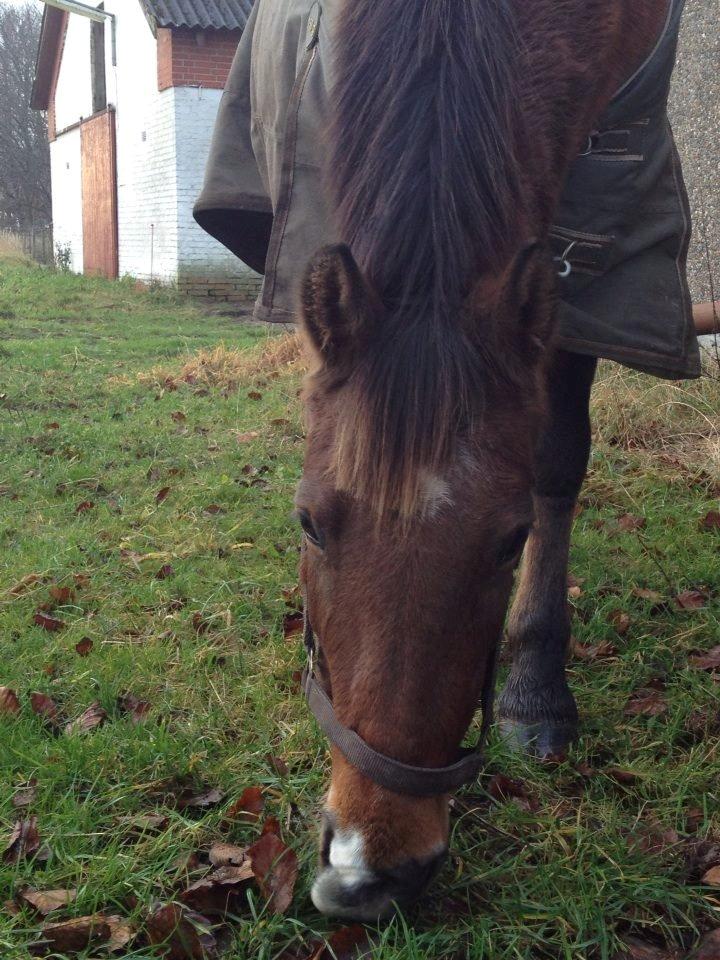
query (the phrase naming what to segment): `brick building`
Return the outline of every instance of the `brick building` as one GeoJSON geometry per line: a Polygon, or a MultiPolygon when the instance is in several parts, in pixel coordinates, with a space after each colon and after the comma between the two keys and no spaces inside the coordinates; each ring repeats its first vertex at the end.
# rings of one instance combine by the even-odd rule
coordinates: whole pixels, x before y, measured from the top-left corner
{"type": "Polygon", "coordinates": [[[200,190],[216,112],[239,38],[252,6],[252,0],[110,0],[91,6],[63,0],[56,6],[45,6],[33,94],[33,107],[47,111],[51,153],[54,238],[56,247],[74,271],[174,283],[187,292],[222,297],[254,297],[259,279],[193,222],[192,205],[200,190]]]}

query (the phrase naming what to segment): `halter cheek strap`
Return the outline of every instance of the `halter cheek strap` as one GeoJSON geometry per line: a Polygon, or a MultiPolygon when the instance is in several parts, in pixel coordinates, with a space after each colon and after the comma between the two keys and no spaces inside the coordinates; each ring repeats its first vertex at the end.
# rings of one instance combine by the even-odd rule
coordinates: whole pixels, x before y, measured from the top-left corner
{"type": "Polygon", "coordinates": [[[453,764],[440,768],[420,767],[406,764],[376,751],[353,730],[343,725],[336,716],[332,702],[320,683],[315,673],[318,645],[311,623],[305,597],[304,644],[309,658],[302,677],[302,687],[310,710],[330,742],[338,748],[348,762],[367,778],[382,787],[396,793],[420,797],[437,796],[452,792],[462,785],[475,779],[484,764],[482,751],[493,716],[493,706],[497,649],[491,654],[481,696],[482,723],[477,747],[470,749],[461,749],[459,759],[453,764]]]}

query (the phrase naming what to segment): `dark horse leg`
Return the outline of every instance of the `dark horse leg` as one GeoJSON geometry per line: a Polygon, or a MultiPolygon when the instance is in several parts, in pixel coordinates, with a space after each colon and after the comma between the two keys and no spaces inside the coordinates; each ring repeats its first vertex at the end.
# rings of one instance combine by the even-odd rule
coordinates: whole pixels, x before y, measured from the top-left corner
{"type": "Polygon", "coordinates": [[[525,549],[516,596],[508,619],[508,635],[512,651],[512,667],[504,690],[500,697],[498,713],[502,731],[516,743],[540,755],[561,752],[576,736],[578,715],[574,698],[566,682],[565,663],[570,636],[570,623],[567,600],[567,573],[570,538],[576,500],[586,473],[591,441],[589,398],[596,367],[596,359],[559,351],[550,365],[548,387],[549,415],[537,448],[535,501],[536,523],[525,549]]]}

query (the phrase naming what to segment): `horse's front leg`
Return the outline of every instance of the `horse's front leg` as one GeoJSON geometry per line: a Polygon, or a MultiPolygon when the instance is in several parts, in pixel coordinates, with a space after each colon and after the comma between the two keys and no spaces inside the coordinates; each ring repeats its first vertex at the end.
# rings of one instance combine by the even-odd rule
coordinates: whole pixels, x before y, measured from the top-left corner
{"type": "Polygon", "coordinates": [[[562,752],[576,736],[578,716],[576,703],[566,681],[565,664],[570,637],[570,623],[567,600],[568,557],[575,504],[586,472],[591,442],[589,399],[596,366],[596,359],[559,351],[550,368],[548,385],[549,415],[537,449],[535,505],[536,523],[525,548],[516,595],[508,620],[508,635],[512,652],[512,665],[498,708],[501,730],[516,743],[541,756],[562,752]]]}

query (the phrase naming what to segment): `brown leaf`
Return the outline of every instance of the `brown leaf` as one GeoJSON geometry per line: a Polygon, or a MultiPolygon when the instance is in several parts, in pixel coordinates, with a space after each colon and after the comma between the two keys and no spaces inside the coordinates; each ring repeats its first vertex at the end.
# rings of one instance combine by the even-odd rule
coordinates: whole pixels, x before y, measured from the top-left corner
{"type": "Polygon", "coordinates": [[[169,823],[169,817],[166,815],[150,813],[127,816],[121,818],[118,822],[120,826],[126,827],[133,836],[142,836],[148,833],[155,833],[160,832],[166,829],[169,823]]]}
{"type": "Polygon", "coordinates": [[[720,511],[710,510],[700,522],[699,526],[701,531],[706,532],[720,531],[720,511]]]}
{"type": "Polygon", "coordinates": [[[55,702],[46,694],[39,692],[32,692],[30,696],[32,710],[37,715],[43,717],[44,720],[51,725],[56,725],[58,721],[59,710],[55,702]]]}
{"type": "Polygon", "coordinates": [[[8,687],[0,686],[0,715],[13,715],[19,713],[21,709],[20,701],[15,691],[8,687]]]}
{"type": "Polygon", "coordinates": [[[80,657],[85,657],[89,655],[94,645],[93,641],[88,637],[83,637],[75,646],[75,650],[80,657]]]}
{"type": "Polygon", "coordinates": [[[257,391],[253,390],[249,391],[247,395],[249,399],[256,401],[262,400],[262,393],[257,391]]]}
{"type": "Polygon", "coordinates": [[[106,949],[111,953],[123,950],[132,941],[136,934],[135,926],[127,920],[117,915],[111,915],[104,918],[110,929],[110,937],[106,945],[106,949]]]}
{"type": "Polygon", "coordinates": [[[155,579],[160,580],[167,579],[175,575],[175,571],[171,564],[164,564],[160,568],[155,575],[155,579]]]}
{"type": "Polygon", "coordinates": [[[222,842],[216,842],[211,846],[208,856],[211,864],[216,867],[229,866],[238,866],[247,861],[246,849],[235,845],[222,842]]]}
{"type": "Polygon", "coordinates": [[[30,806],[35,802],[37,794],[37,778],[31,778],[26,784],[18,788],[12,799],[13,806],[18,809],[30,806]]]}
{"type": "Polygon", "coordinates": [[[86,733],[91,731],[102,725],[107,720],[107,713],[96,700],[78,717],[74,720],[68,723],[65,727],[65,734],[86,733]]]}
{"type": "Polygon", "coordinates": [[[178,809],[183,810],[189,808],[205,809],[214,806],[221,801],[224,795],[218,788],[213,788],[199,794],[189,791],[183,791],[177,798],[176,804],[178,809]]]}
{"type": "Polygon", "coordinates": [[[691,665],[701,670],[712,671],[720,669],[720,644],[704,653],[691,657],[689,661],[691,665]]]}
{"type": "Polygon", "coordinates": [[[283,778],[288,776],[289,772],[289,767],[285,760],[278,756],[269,753],[266,758],[270,766],[279,777],[283,778]]]}
{"type": "Polygon", "coordinates": [[[597,660],[611,657],[617,655],[617,649],[613,644],[608,641],[603,641],[596,645],[583,645],[572,637],[571,644],[572,654],[578,659],[591,662],[597,660]]]}
{"type": "Polygon", "coordinates": [[[687,590],[682,592],[675,597],[675,601],[678,607],[684,610],[692,610],[699,609],[705,606],[707,598],[705,594],[697,590],[687,590]]]}
{"type": "Polygon", "coordinates": [[[88,587],[90,583],[90,579],[89,575],[82,573],[75,573],[73,577],[75,584],[78,589],[83,589],[88,587]]]}
{"type": "Polygon", "coordinates": [[[44,425],[45,430],[55,430],[59,429],[60,426],[58,422],[52,421],[54,422],[49,422],[44,425]]]}
{"type": "Polygon", "coordinates": [[[285,639],[289,639],[302,633],[304,628],[304,614],[300,611],[294,611],[286,613],[283,619],[283,631],[285,639]]]}
{"type": "Polygon", "coordinates": [[[57,605],[65,605],[71,602],[75,599],[75,592],[70,586],[61,586],[54,585],[50,587],[49,592],[51,598],[57,605]]]}
{"type": "Polygon", "coordinates": [[[613,960],[675,960],[676,955],[669,953],[666,949],[658,947],[653,944],[635,937],[625,937],[625,949],[619,953],[614,955],[613,960]]]}
{"type": "Polygon", "coordinates": [[[205,513],[211,515],[217,515],[222,514],[226,512],[224,508],[218,504],[212,503],[203,508],[205,513]]]}
{"type": "Polygon", "coordinates": [[[720,927],[706,934],[701,941],[697,951],[693,956],[693,960],[720,960],[720,927]]]}
{"type": "Polygon", "coordinates": [[[16,822],[2,858],[4,863],[15,863],[22,859],[32,858],[40,849],[40,836],[37,825],[37,817],[33,816],[26,820],[21,820],[16,822]]]}
{"type": "Polygon", "coordinates": [[[529,796],[525,785],[522,781],[513,779],[501,774],[492,776],[487,789],[490,796],[498,802],[503,802],[511,800],[519,807],[527,812],[536,812],[540,805],[537,800],[529,796]]]}
{"type": "Polygon", "coordinates": [[[187,420],[186,414],[179,410],[171,413],[171,417],[174,422],[183,422],[187,420]]]}
{"type": "Polygon", "coordinates": [[[636,772],[616,767],[610,767],[605,770],[606,775],[619,784],[624,785],[631,785],[636,783],[641,777],[636,772]]]}
{"type": "Polygon", "coordinates": [[[309,960],[356,960],[361,956],[368,956],[367,951],[370,945],[367,929],[358,924],[340,928],[331,934],[326,943],[322,944],[314,951],[309,960]]]}
{"type": "Polygon", "coordinates": [[[264,835],[268,833],[273,833],[279,837],[281,837],[281,829],[279,821],[276,817],[270,817],[265,820],[261,829],[261,835],[264,835]]]}
{"type": "Polygon", "coordinates": [[[646,600],[655,603],[660,603],[664,597],[658,592],[651,589],[634,587],[632,591],[632,594],[640,599],[646,600]]]}
{"type": "Polygon", "coordinates": [[[34,586],[42,582],[43,578],[39,574],[31,573],[25,576],[8,590],[10,595],[16,597],[22,595],[34,586]]]}
{"type": "Polygon", "coordinates": [[[628,513],[627,513],[617,517],[617,527],[622,531],[628,532],[646,528],[645,527],[647,522],[645,518],[628,513]]]}
{"type": "Polygon", "coordinates": [[[224,819],[228,821],[237,821],[249,823],[256,823],[264,807],[264,800],[261,788],[255,786],[246,788],[241,795],[226,811],[224,819]]]}
{"type": "Polygon", "coordinates": [[[42,943],[33,946],[33,952],[37,952],[37,948],[46,949],[48,953],[54,952],[65,953],[77,953],[85,950],[92,945],[107,943],[111,935],[111,927],[103,916],[98,914],[44,925],[41,931],[43,938],[42,943]]]}
{"type": "Polygon", "coordinates": [[[260,435],[258,431],[250,431],[242,433],[236,433],[236,439],[238,443],[244,443],[249,442],[259,437],[260,435]]]}
{"type": "Polygon", "coordinates": [[[30,906],[44,917],[55,910],[66,907],[76,899],[77,889],[69,889],[37,890],[28,886],[19,892],[17,899],[22,903],[30,906]]]}
{"type": "Polygon", "coordinates": [[[157,492],[155,498],[157,504],[162,503],[166,499],[172,489],[168,486],[162,488],[157,492]]]}
{"type": "Polygon", "coordinates": [[[658,716],[667,712],[669,708],[659,691],[651,689],[644,688],[636,691],[632,694],[624,710],[625,715],[632,716],[658,716]]]}
{"type": "Polygon", "coordinates": [[[679,835],[674,828],[662,826],[659,822],[652,822],[639,824],[634,834],[629,837],[628,845],[631,850],[635,850],[650,854],[660,853],[669,847],[676,847],[680,841],[679,835]]]}
{"type": "Polygon", "coordinates": [[[608,621],[614,628],[619,635],[622,636],[626,634],[631,624],[631,618],[627,613],[619,609],[615,609],[609,614],[608,621]]]}
{"type": "Polygon", "coordinates": [[[254,875],[262,892],[268,899],[270,908],[277,913],[283,913],[290,907],[298,871],[297,855],[289,848],[273,833],[267,833],[247,850],[254,875]]]}
{"type": "Polygon", "coordinates": [[[151,944],[165,944],[165,960],[213,960],[218,956],[216,939],[209,931],[210,923],[206,918],[178,904],[168,904],[157,908],[147,917],[146,930],[151,944]]]}
{"type": "Polygon", "coordinates": [[[239,865],[228,865],[220,867],[204,878],[192,884],[180,896],[180,900],[186,905],[204,914],[214,916],[224,916],[229,913],[238,914],[246,898],[245,891],[254,874],[249,860],[239,865]]]}
{"type": "Polygon", "coordinates": [[[128,692],[117,697],[117,706],[119,711],[129,715],[131,720],[134,724],[140,724],[146,717],[151,708],[151,702],[140,700],[133,694],[128,692]]]}
{"type": "Polygon", "coordinates": [[[710,868],[703,876],[702,881],[703,883],[714,887],[720,887],[720,865],[710,868]]]}
{"type": "Polygon", "coordinates": [[[93,501],[85,500],[78,504],[75,511],[78,515],[89,511],[93,509],[95,505],[93,501]]]}
{"type": "Polygon", "coordinates": [[[39,610],[35,612],[33,623],[52,633],[63,629],[66,625],[64,622],[39,610]]]}

